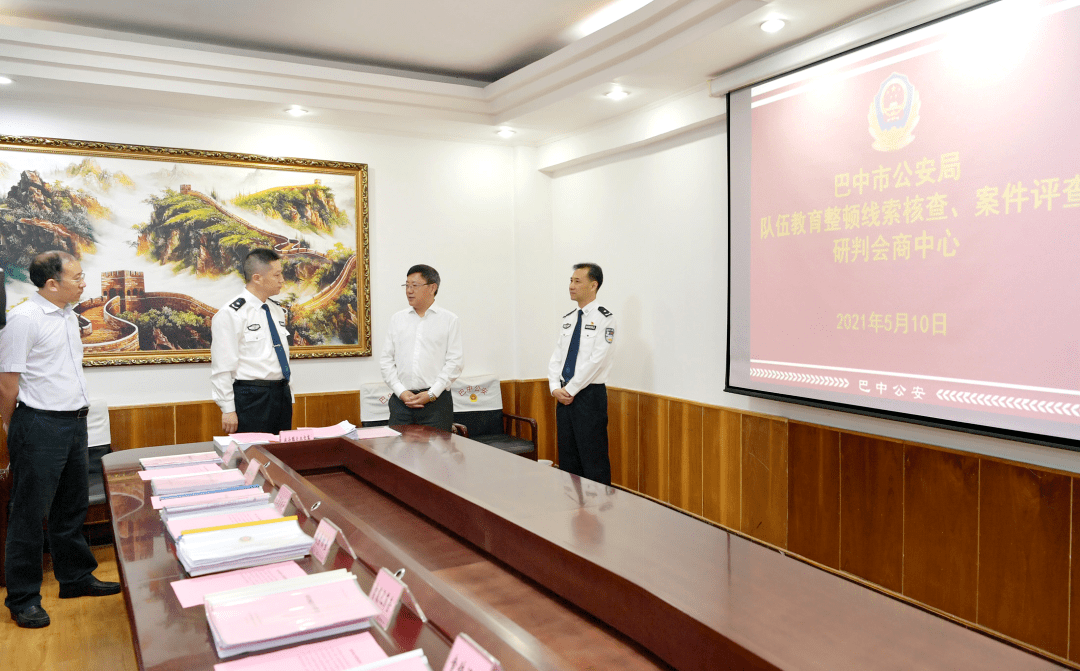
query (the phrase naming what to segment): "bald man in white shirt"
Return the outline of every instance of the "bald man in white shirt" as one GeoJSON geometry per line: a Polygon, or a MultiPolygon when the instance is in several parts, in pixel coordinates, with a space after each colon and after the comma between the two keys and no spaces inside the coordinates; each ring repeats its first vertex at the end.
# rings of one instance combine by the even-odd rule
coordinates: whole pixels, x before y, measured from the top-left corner
{"type": "Polygon", "coordinates": [[[409,269],[404,287],[410,307],[392,316],[380,362],[384,380],[394,394],[389,401],[390,425],[420,424],[450,431],[453,423],[453,403],[448,387],[462,372],[462,348],[459,320],[455,314],[435,304],[441,278],[435,269],[426,265],[414,265],[409,269]]]}

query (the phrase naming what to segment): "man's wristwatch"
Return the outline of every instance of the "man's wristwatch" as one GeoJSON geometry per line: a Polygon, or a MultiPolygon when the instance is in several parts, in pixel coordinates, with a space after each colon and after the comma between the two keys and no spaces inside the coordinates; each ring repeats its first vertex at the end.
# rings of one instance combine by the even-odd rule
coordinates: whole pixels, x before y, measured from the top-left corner
{"type": "Polygon", "coordinates": [[[433,402],[437,400],[437,398],[434,394],[429,391],[428,395],[429,401],[429,402],[433,402]]]}

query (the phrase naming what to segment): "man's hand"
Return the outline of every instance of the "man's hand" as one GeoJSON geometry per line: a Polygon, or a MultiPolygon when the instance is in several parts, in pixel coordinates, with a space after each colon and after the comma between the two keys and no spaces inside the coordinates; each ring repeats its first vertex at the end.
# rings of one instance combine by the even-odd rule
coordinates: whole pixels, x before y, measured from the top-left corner
{"type": "Polygon", "coordinates": [[[238,427],[238,417],[236,412],[222,413],[222,429],[226,435],[231,434],[236,432],[238,427]]]}
{"type": "Polygon", "coordinates": [[[574,401],[574,397],[567,392],[564,388],[560,388],[553,391],[552,395],[560,404],[569,405],[574,401]]]}
{"type": "Polygon", "coordinates": [[[427,392],[423,392],[415,394],[407,391],[402,394],[402,399],[406,406],[410,408],[417,409],[421,408],[432,400],[427,392]],[[407,394],[410,398],[406,398],[407,394]]]}

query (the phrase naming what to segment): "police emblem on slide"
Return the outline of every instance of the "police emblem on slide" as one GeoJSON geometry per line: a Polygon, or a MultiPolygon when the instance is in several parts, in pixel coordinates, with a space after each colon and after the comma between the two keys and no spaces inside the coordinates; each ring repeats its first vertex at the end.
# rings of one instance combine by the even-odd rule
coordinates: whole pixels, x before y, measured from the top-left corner
{"type": "Polygon", "coordinates": [[[910,144],[914,139],[912,131],[919,121],[919,114],[921,103],[918,92],[905,75],[894,72],[882,82],[876,95],[871,103],[868,117],[870,134],[874,139],[872,148],[879,151],[887,152],[896,151],[910,144]]]}

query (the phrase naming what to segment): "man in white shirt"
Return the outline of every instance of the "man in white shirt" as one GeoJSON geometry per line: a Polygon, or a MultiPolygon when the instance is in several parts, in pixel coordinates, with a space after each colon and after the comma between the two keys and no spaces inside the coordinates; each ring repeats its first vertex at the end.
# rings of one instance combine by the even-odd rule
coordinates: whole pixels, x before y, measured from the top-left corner
{"type": "Polygon", "coordinates": [[[606,383],[613,359],[616,320],[612,313],[597,302],[596,295],[603,282],[603,272],[597,264],[583,263],[574,266],[569,289],[571,299],[579,306],[562,317],[555,349],[549,362],[549,387],[552,395],[558,402],[556,409],[559,462],[560,469],[606,485],[611,483],[607,428],[608,421],[606,383]]]}
{"type": "Polygon", "coordinates": [[[7,437],[13,479],[5,554],[6,604],[19,627],[36,628],[48,626],[51,618],[41,606],[43,519],[48,518],[49,545],[60,598],[119,594],[120,583],[100,581],[91,574],[99,566],[81,532],[88,508],[88,449],[87,418],[89,399],[82,370],[83,350],[76,316],[71,306],[78,301],[86,285],[80,262],[66,252],[52,251],[36,255],[29,268],[30,278],[39,291],[12,310],[6,327],[0,333],[0,414],[7,437]]]}
{"type": "Polygon", "coordinates": [[[453,423],[453,401],[448,389],[462,371],[462,349],[459,320],[455,314],[434,304],[441,280],[437,271],[428,265],[414,265],[409,269],[404,287],[410,308],[394,314],[391,319],[380,361],[383,378],[394,394],[389,401],[390,425],[420,424],[450,431],[453,423]]]}
{"type": "Polygon", "coordinates": [[[291,372],[288,359],[290,335],[287,329],[287,316],[282,306],[270,298],[281,292],[284,285],[281,256],[272,249],[252,249],[246,257],[243,266],[246,285],[244,290],[216,313],[212,320],[211,363],[212,397],[222,411],[222,430],[227,434],[239,432],[262,432],[275,434],[291,428],[293,399],[289,383],[291,372]]]}

